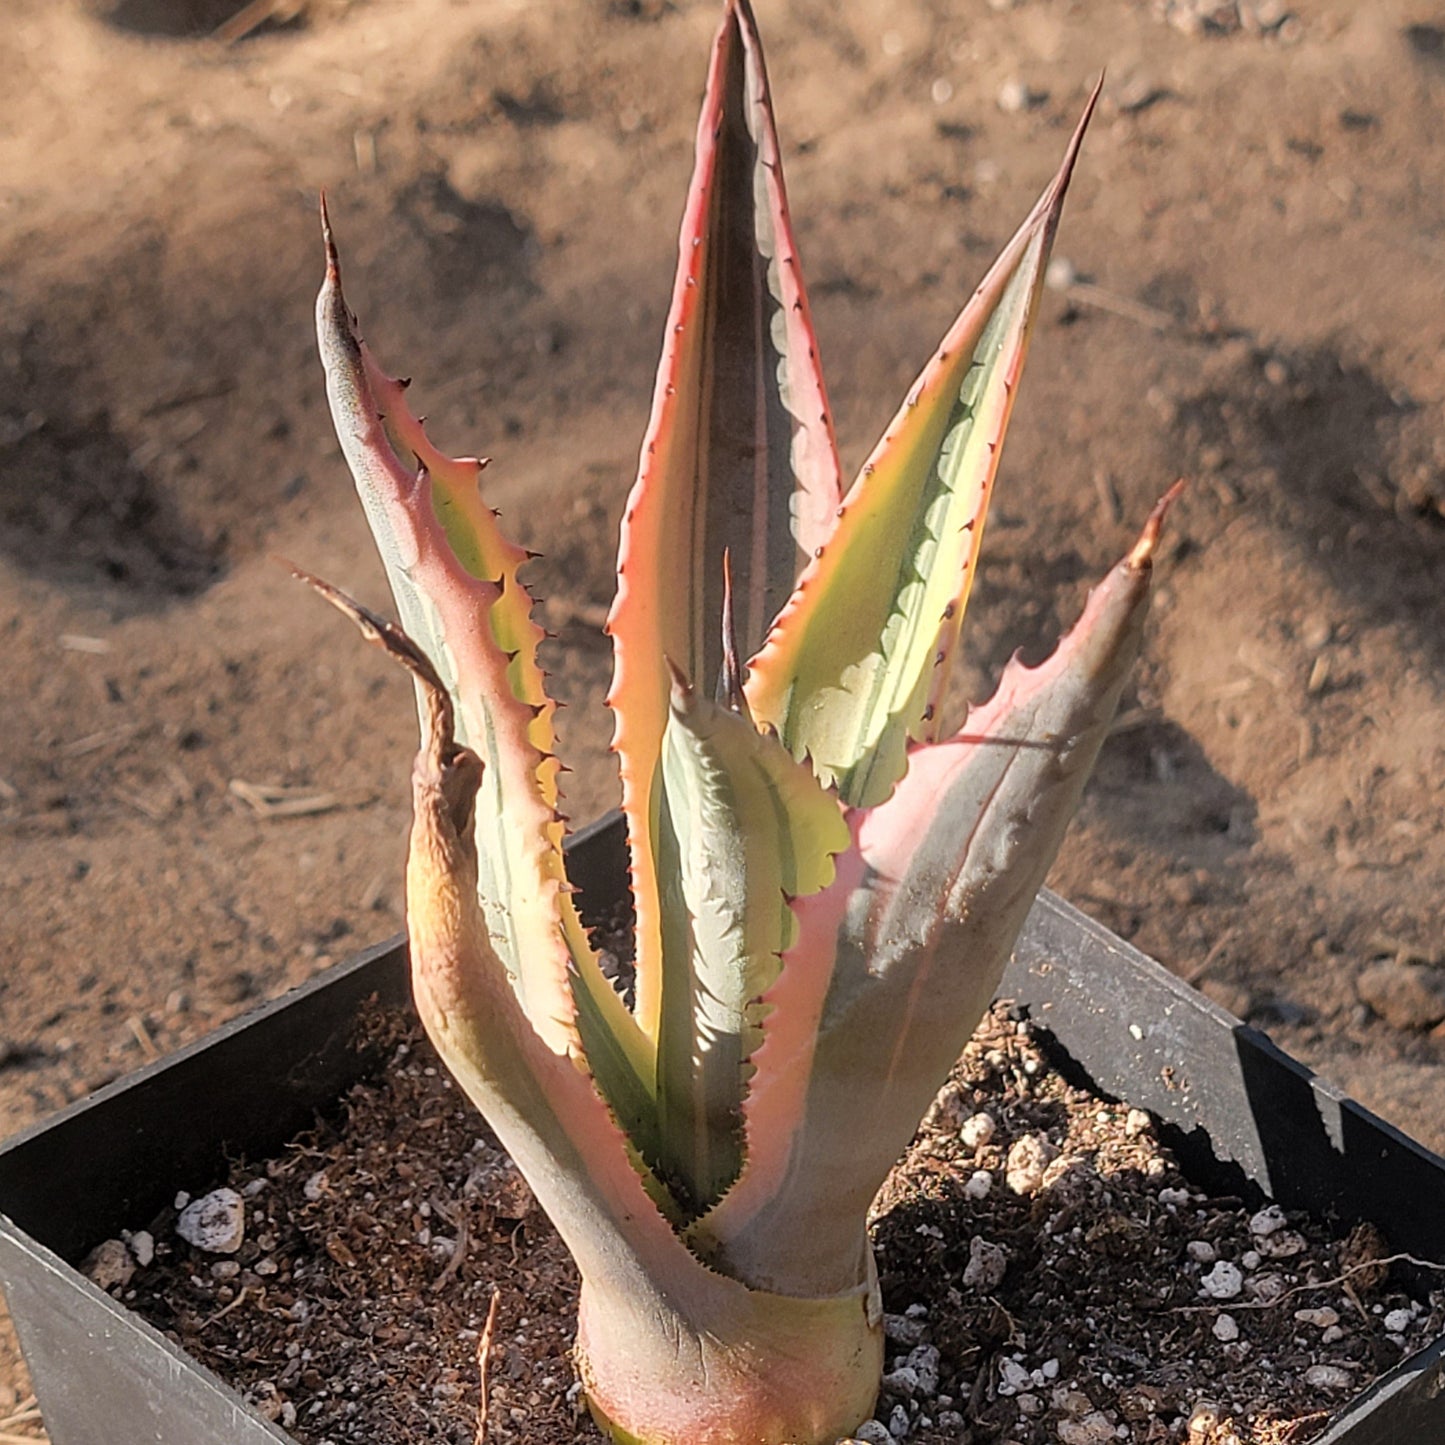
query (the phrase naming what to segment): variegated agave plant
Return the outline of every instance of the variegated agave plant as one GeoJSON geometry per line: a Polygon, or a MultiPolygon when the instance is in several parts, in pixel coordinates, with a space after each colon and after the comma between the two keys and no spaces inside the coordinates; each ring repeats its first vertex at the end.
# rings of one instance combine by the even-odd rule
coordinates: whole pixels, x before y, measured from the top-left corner
{"type": "Polygon", "coordinates": [[[1138,648],[1162,506],[1052,657],[1035,670],[1011,663],[993,700],[941,738],[941,699],[977,563],[995,472],[1082,123],[1056,176],[950,331],[856,481],[845,493],[790,224],[761,51],[747,0],[728,0],[709,73],[663,358],[638,478],[625,512],[610,633],[615,644],[614,707],[636,899],[636,1007],[629,1010],[602,972],[566,886],[552,724],[519,548],[504,539],[477,489],[481,462],[442,456],[363,344],[343,299],[331,232],[317,321],[335,425],[385,562],[403,624],[396,629],[324,589],[416,673],[423,717],[406,892],[416,1004],[438,1050],[528,1178],[582,1272],[577,1364],[595,1415],[615,1440],[691,1445],[830,1441],[853,1430],[873,1408],[882,1360],[881,1316],[865,1212],[987,1004],[1089,771],[1138,648]]]}

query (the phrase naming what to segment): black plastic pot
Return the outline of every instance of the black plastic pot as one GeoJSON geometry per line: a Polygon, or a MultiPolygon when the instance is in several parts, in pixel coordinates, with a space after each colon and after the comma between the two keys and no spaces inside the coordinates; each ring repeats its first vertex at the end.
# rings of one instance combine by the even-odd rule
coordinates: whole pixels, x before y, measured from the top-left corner
{"type": "MultiPolygon", "coordinates": [[[[181,1182],[220,1179],[230,1158],[271,1154],[380,1061],[364,1027],[368,1000],[403,1006],[408,999],[404,947],[400,938],[361,955],[201,1041],[70,1108],[0,1147],[0,1276],[54,1445],[254,1445],[291,1440],[204,1368],[79,1274],[74,1266],[94,1245],[157,1213],[181,1182]]],[[[1087,1078],[1100,1093],[1150,1110],[1198,1185],[1350,1222],[1373,1220],[1398,1251],[1445,1261],[1445,1163],[1357,1105],[1150,960],[1051,894],[1035,906],[1001,991],[1025,1006],[1059,1049],[1063,1066],[1087,1078]]],[[[1424,1445],[1445,1440],[1445,1343],[1444,1339],[1406,1360],[1340,1411],[1320,1445],[1424,1445]]],[[[598,911],[625,886],[625,848],[615,818],[577,835],[568,863],[586,911],[598,911]]]]}

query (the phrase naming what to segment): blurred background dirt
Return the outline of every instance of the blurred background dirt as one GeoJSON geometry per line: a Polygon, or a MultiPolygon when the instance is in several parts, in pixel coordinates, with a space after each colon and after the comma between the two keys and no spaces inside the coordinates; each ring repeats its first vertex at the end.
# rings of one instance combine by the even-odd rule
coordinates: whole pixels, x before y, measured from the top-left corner
{"type": "MultiPolygon", "coordinates": [[[[576,820],[614,802],[602,637],[618,516],[635,464],[662,327],[714,0],[270,0],[8,0],[0,35],[0,806],[0,1134],[10,1133],[399,927],[413,719],[409,688],[273,562],[281,553],[383,607],[385,587],[327,419],[310,318],[321,267],[315,195],[328,188],[353,303],[384,362],[406,373],[441,445],[492,455],[488,493],[537,562],[576,820]]],[[[1109,75],[1063,225],[966,634],[962,700],[982,697],[1013,647],[1041,655],[1175,475],[1193,483],[1172,519],[1147,657],[1055,875],[1055,887],[1425,1142],[1445,1147],[1445,826],[1445,187],[1445,13],[1436,0],[1230,0],[760,0],[795,216],[847,465],[856,466],[984,267],[1048,177],[1098,70],[1109,75]]],[[[0,1418],[21,1408],[27,1388],[11,1342],[0,1333],[0,1418]]]]}

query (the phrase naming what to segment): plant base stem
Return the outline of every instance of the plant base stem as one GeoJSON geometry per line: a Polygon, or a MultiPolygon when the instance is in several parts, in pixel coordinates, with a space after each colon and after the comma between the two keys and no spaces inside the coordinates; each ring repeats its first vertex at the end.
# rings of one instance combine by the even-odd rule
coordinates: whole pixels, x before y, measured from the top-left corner
{"type": "Polygon", "coordinates": [[[869,1281],[844,1295],[811,1301],[755,1291],[717,1275],[714,1309],[682,1311],[656,1298],[640,1309],[637,1302],[608,1299],[583,1281],[576,1362],[593,1417],[615,1445],[828,1445],[850,1434],[874,1409],[883,1360],[881,1300],[870,1268],[869,1281]]]}

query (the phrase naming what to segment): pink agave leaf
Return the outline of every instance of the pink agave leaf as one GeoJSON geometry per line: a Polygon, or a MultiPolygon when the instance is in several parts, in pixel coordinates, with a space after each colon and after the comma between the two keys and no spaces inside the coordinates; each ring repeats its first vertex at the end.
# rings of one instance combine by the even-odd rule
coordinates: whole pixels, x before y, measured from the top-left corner
{"type": "Polygon", "coordinates": [[[903,772],[908,741],[936,735],[937,717],[928,711],[953,654],[973,581],[1001,447],[1010,417],[1069,180],[1097,95],[1095,88],[1056,175],[947,334],[845,499],[832,534],[810,564],[751,669],[746,694],[757,718],[772,724],[795,756],[810,758],[822,781],[834,783],[846,804],[864,807],[885,798],[903,772]]]}
{"type": "Polygon", "coordinates": [[[800,910],[800,937],[773,992],[745,1117],[747,1158],[739,1183],[694,1229],[698,1251],[741,1278],[787,1293],[838,1288],[855,1270],[868,1206],[993,995],[1015,938],[1055,855],[1138,653],[1147,606],[1152,553],[1171,493],[1156,510],[1136,547],[1091,594],[1082,616],[1052,655],[1035,669],[1011,661],[992,701],[970,713],[964,731],[944,742],[911,747],[906,773],[885,802],[850,812],[855,848],[840,859],[834,886],[800,910]]]}
{"type": "Polygon", "coordinates": [[[476,752],[456,742],[454,699],[427,655],[410,637],[322,582],[306,578],[417,678],[423,741],[413,769],[413,820],[407,864],[407,913],[413,989],[419,1015],[446,1066],[483,1113],[530,1183],[593,1288],[643,1306],[655,1280],[667,1280],[675,1310],[691,1302],[705,1309],[720,1285],[688,1252],[652,1199],[663,1192],[641,1164],[608,1105],[580,1061],[556,1048],[526,1009],[494,944],[479,898],[476,831],[483,764],[476,752]]]}
{"type": "Polygon", "coordinates": [[[666,657],[710,693],[721,666],[722,556],[730,553],[738,632],[746,655],[755,649],[794,585],[802,559],[819,544],[839,504],[838,466],[831,421],[791,230],[761,48],[747,0],[731,0],[715,43],[697,139],[695,168],[680,237],[679,263],[650,422],[622,528],[617,595],[608,624],[616,651],[611,696],[633,859],[638,941],[638,1016],[648,1036],[655,1036],[660,1007],[656,883],[651,874],[650,799],[668,705],[666,657]]]}
{"type": "Polygon", "coordinates": [[[342,293],[338,255],[323,208],[328,270],[317,301],[318,335],[335,427],[383,559],[405,630],[433,662],[456,701],[457,735],[484,763],[478,807],[479,890],[491,938],[529,1019],[550,1048],[563,1053],[575,1048],[579,1026],[593,1064],[630,1114],[643,1106],[638,1095],[651,1072],[641,1034],[601,973],[567,896],[552,744],[551,711],[535,655],[541,631],[530,618],[531,601],[517,574],[526,554],[503,537],[476,488],[481,462],[443,456],[405,405],[402,385],[385,374],[366,350],[342,293]],[[387,429],[419,459],[415,468],[401,462],[387,429]]]}

